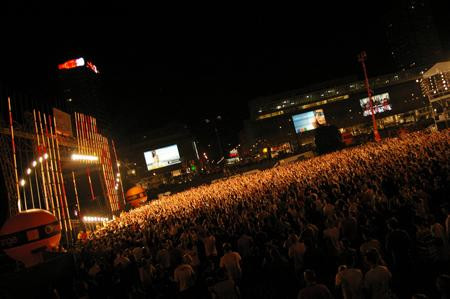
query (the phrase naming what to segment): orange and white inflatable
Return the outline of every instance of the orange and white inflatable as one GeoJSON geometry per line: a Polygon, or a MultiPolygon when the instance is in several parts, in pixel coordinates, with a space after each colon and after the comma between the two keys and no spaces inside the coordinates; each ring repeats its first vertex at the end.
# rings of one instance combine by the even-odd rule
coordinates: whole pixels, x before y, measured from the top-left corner
{"type": "Polygon", "coordinates": [[[137,207],[141,205],[145,202],[147,201],[147,197],[146,190],[141,187],[137,186],[135,186],[128,190],[125,197],[127,203],[128,203],[133,207],[137,207]]]}
{"type": "Polygon", "coordinates": [[[0,248],[10,257],[24,263],[26,267],[31,267],[43,261],[42,256],[42,251],[55,249],[59,245],[61,237],[61,227],[56,217],[48,211],[39,209],[31,209],[20,213],[8,219],[5,223],[0,231],[0,248]]]}

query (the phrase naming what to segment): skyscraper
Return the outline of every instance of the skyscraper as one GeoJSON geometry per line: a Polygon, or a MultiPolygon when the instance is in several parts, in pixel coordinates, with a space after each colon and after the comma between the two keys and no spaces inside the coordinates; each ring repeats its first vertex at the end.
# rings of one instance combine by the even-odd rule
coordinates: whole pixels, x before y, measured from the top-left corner
{"type": "Polygon", "coordinates": [[[395,1],[390,1],[389,5],[391,5],[383,19],[385,28],[386,35],[390,48],[395,67],[399,69],[405,69],[417,66],[430,66],[442,59],[443,50],[430,5],[430,0],[397,0],[395,1]]]}
{"type": "Polygon", "coordinates": [[[111,126],[111,121],[109,112],[107,106],[102,97],[101,88],[101,76],[97,68],[92,62],[88,61],[81,57],[81,58],[69,60],[63,63],[58,65],[59,72],[58,73],[60,90],[59,95],[65,104],[65,110],[70,113],[77,112],[93,116],[97,119],[98,126],[107,136],[111,126]]]}

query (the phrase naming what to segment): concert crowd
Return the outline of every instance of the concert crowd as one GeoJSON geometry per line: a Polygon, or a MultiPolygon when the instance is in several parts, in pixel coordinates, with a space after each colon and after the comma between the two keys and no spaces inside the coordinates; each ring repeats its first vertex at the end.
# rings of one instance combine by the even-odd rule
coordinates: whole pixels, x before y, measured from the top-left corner
{"type": "Polygon", "coordinates": [[[416,132],[400,137],[386,139],[378,143],[371,143],[298,162],[201,186],[154,201],[121,215],[83,240],[73,250],[77,265],[75,291],[75,298],[298,298],[450,298],[449,235],[450,231],[449,178],[450,130],[439,132],[416,132]]]}

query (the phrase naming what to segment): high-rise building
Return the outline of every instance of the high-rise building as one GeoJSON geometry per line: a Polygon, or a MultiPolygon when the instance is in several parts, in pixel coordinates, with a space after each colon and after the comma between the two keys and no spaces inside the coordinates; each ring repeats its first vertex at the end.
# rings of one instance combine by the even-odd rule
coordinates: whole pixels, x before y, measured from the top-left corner
{"type": "Polygon", "coordinates": [[[389,2],[391,6],[387,11],[386,15],[383,17],[387,40],[390,46],[391,53],[395,66],[399,70],[417,66],[430,66],[442,59],[443,51],[441,43],[431,9],[429,0],[397,0],[389,2]]]}
{"type": "Polygon", "coordinates": [[[81,57],[81,58],[69,60],[63,63],[58,65],[59,72],[58,73],[60,90],[59,95],[64,102],[65,110],[70,113],[78,112],[95,117],[99,128],[104,134],[109,135],[111,124],[110,114],[101,93],[101,76],[97,68],[92,62],[88,61],[81,57]]]}
{"type": "Polygon", "coordinates": [[[444,62],[440,62],[436,64],[426,72],[422,76],[420,80],[423,94],[427,96],[433,109],[432,112],[437,128],[441,129],[444,128],[448,128],[448,123],[450,112],[449,108],[450,98],[449,82],[450,78],[450,61],[446,61],[444,62]]]}

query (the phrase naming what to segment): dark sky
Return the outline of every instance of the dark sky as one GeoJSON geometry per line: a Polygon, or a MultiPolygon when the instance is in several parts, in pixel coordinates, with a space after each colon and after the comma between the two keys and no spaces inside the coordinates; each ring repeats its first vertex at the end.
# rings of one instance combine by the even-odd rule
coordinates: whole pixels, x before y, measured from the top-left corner
{"type": "MultiPolygon", "coordinates": [[[[153,6],[156,1],[145,1],[145,6],[132,6],[131,1],[121,1],[119,5],[109,2],[97,7],[79,1],[57,7],[48,5],[43,1],[37,1],[31,6],[27,3],[32,1],[2,1],[0,12],[0,84],[5,84],[45,102],[53,93],[58,64],[70,59],[84,56],[93,61],[99,69],[104,88],[104,96],[109,102],[121,134],[144,133],[148,129],[155,129],[168,122],[176,120],[187,123],[194,127],[201,127],[201,120],[220,114],[223,118],[223,134],[234,135],[248,116],[247,101],[256,97],[304,87],[310,84],[351,75],[361,77],[361,70],[355,56],[362,50],[367,50],[369,75],[383,74],[394,69],[379,19],[392,3],[401,0],[367,1],[297,1],[296,7],[274,6],[275,1],[254,3],[252,7],[243,7],[242,2],[219,1],[215,7],[195,6],[191,0],[185,8],[175,1],[169,1],[166,8],[153,6]]],[[[450,47],[449,0],[430,0],[443,45],[448,54],[450,47]]]]}
{"type": "MultiPolygon", "coordinates": [[[[248,117],[247,101],[258,96],[304,87],[309,84],[351,75],[361,76],[361,71],[355,55],[363,49],[367,50],[369,74],[376,75],[391,71],[393,67],[380,25],[380,15],[387,10],[388,1],[376,1],[364,6],[344,1],[318,1],[308,6],[275,8],[269,7],[244,9],[238,6],[219,7],[173,8],[117,6],[103,7],[81,6],[50,8],[15,3],[0,20],[0,80],[44,99],[51,94],[58,63],[81,56],[90,58],[101,72],[105,98],[109,100],[117,122],[124,131],[154,129],[164,123],[176,120],[196,126],[202,119],[221,114],[232,132],[240,128],[242,120],[248,117]]],[[[433,10],[442,36],[448,37],[448,31],[445,27],[448,14],[448,4],[435,0],[433,10]]]]}

